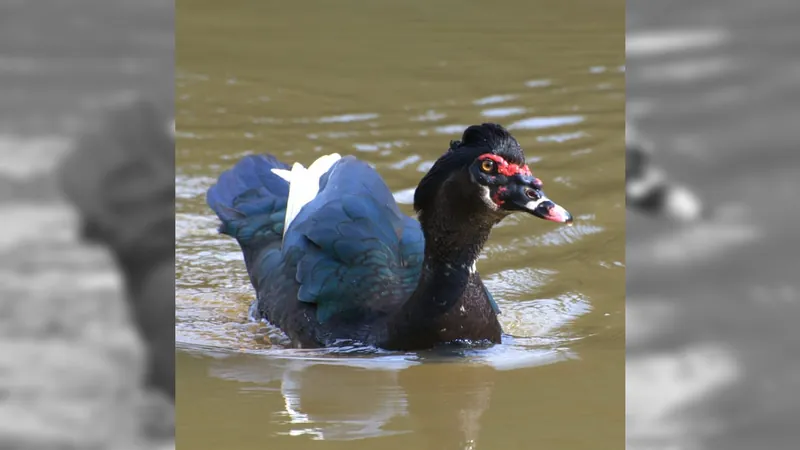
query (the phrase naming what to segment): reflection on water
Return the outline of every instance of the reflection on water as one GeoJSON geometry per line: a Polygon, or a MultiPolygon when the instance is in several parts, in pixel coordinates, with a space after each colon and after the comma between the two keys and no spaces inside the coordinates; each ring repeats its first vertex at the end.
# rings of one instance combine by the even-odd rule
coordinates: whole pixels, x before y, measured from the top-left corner
{"type": "MultiPolygon", "coordinates": [[[[199,367],[210,377],[225,383],[208,383],[212,388],[205,395],[208,399],[198,399],[198,404],[217,403],[220,396],[230,395],[242,397],[242,411],[230,413],[231,427],[248,428],[234,418],[241,414],[261,414],[267,430],[276,436],[301,437],[312,440],[349,441],[378,438],[390,443],[407,442],[400,436],[418,433],[435,442],[447,443],[448,448],[478,448],[482,417],[491,405],[496,387],[503,382],[504,369],[493,368],[479,359],[454,360],[452,353],[429,352],[420,355],[364,354],[343,355],[344,351],[296,350],[271,353],[269,358],[220,350],[185,347],[179,357],[180,365],[196,371],[199,367]],[[421,419],[428,423],[422,427],[416,422],[421,419]]],[[[179,428],[193,429],[182,418],[195,418],[195,413],[181,411],[179,428]]],[[[531,389],[530,393],[522,395],[520,402],[531,394],[542,395],[542,389],[531,389]]],[[[542,354],[541,364],[556,362],[542,354]]],[[[565,402],[572,396],[569,392],[564,392],[565,402]]]]}
{"type": "Polygon", "coordinates": [[[177,33],[176,338],[181,348],[178,359],[178,435],[182,445],[193,448],[306,448],[310,440],[328,448],[475,448],[529,449],[533,444],[568,449],[622,448],[624,432],[624,71],[624,2],[575,0],[522,13],[536,4],[514,0],[498,11],[467,10],[457,2],[385,4],[318,3],[312,8],[249,0],[235,0],[233,7],[203,0],[179,7],[177,33]],[[311,351],[287,349],[285,336],[271,325],[246,320],[253,294],[237,243],[216,233],[217,220],[205,204],[205,190],[243,155],[264,151],[306,165],[325,153],[353,154],[376,167],[405,213],[411,214],[414,188],[427,170],[468,125],[493,120],[509,127],[525,149],[527,160],[551,197],[572,211],[577,221],[569,228],[527,217],[510,217],[493,231],[477,268],[502,309],[503,343],[489,348],[460,348],[404,354],[357,349],[311,351]]]}
{"type": "Polygon", "coordinates": [[[274,357],[267,359],[217,353],[213,359],[191,352],[188,357],[204,360],[210,376],[247,385],[241,389],[249,395],[267,397],[279,395],[282,405],[273,411],[271,420],[275,425],[275,434],[281,436],[306,436],[313,440],[331,440],[342,441],[394,436],[414,432],[413,415],[423,405],[437,405],[435,411],[428,411],[429,415],[447,423],[446,432],[459,436],[453,441],[467,444],[465,448],[476,442],[480,426],[479,419],[489,405],[495,383],[490,368],[478,365],[460,365],[446,364],[443,371],[437,367],[438,381],[431,384],[424,373],[427,366],[422,366],[421,362],[393,356],[363,358],[353,357],[328,358],[321,356],[274,357]],[[410,395],[407,388],[422,380],[426,385],[424,396],[410,395]]]}

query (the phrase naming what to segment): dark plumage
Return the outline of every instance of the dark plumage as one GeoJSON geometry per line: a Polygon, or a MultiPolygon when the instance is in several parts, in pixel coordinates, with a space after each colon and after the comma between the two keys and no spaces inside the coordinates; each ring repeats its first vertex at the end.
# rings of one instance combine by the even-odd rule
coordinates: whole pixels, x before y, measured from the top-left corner
{"type": "Polygon", "coordinates": [[[272,156],[248,156],[220,176],[218,182],[208,190],[207,202],[221,220],[220,232],[236,238],[242,249],[246,266],[257,295],[252,310],[254,317],[265,319],[281,328],[297,347],[315,347],[348,344],[364,344],[399,350],[422,349],[457,340],[500,342],[502,330],[497,318],[498,308],[473,266],[493,226],[513,211],[525,211],[548,220],[571,223],[571,215],[544,197],[539,180],[532,176],[524,161],[524,153],[515,139],[500,125],[486,124],[469,127],[422,179],[415,193],[414,206],[420,222],[402,214],[379,174],[365,163],[350,156],[339,159],[319,179],[319,193],[302,208],[283,233],[290,187],[282,176],[289,167],[272,156]]]}
{"type": "Polygon", "coordinates": [[[653,145],[642,137],[629,123],[626,128],[626,202],[628,208],[651,216],[673,220],[687,222],[702,220],[710,215],[711,210],[705,207],[694,191],[672,179],[653,159],[653,145]]]}

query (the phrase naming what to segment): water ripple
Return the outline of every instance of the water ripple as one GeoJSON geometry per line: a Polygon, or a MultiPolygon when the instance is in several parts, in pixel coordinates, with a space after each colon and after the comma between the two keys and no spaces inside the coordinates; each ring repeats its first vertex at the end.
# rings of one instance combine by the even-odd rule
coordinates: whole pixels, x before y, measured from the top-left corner
{"type": "Polygon", "coordinates": [[[461,135],[468,125],[456,124],[451,124],[453,125],[448,125],[436,127],[434,131],[439,134],[452,134],[461,135]]]}
{"type": "Polygon", "coordinates": [[[344,123],[366,121],[376,119],[380,116],[376,113],[362,113],[360,114],[347,114],[323,117],[318,119],[317,122],[322,124],[331,123],[344,123]]]}
{"type": "Polygon", "coordinates": [[[403,147],[407,146],[408,142],[400,140],[396,141],[388,142],[362,143],[355,143],[351,145],[358,151],[363,152],[375,152],[384,149],[389,149],[403,147]]]}
{"type": "Polygon", "coordinates": [[[523,114],[528,110],[523,107],[507,107],[505,108],[492,108],[481,111],[481,115],[485,117],[492,118],[499,118],[506,117],[523,114]]]}
{"type": "Polygon", "coordinates": [[[530,80],[525,82],[525,86],[533,88],[540,87],[545,87],[553,85],[551,80],[544,79],[540,79],[538,80],[530,80]]]}
{"type": "Polygon", "coordinates": [[[413,117],[409,120],[423,122],[433,122],[441,120],[447,117],[446,114],[440,113],[433,110],[428,110],[423,114],[413,117]]]}
{"type": "Polygon", "coordinates": [[[553,117],[533,117],[514,122],[507,127],[509,130],[532,129],[539,129],[556,127],[561,126],[577,124],[584,121],[584,116],[555,116],[553,117]]]}
{"type": "Polygon", "coordinates": [[[505,95],[495,95],[489,96],[474,100],[472,104],[479,105],[485,105],[501,103],[517,99],[520,95],[512,94],[507,94],[505,95]]]}

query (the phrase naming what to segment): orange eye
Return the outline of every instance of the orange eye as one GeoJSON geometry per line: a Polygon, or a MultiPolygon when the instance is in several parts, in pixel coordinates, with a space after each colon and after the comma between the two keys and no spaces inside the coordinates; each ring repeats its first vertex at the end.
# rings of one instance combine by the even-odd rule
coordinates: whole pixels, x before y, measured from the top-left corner
{"type": "Polygon", "coordinates": [[[495,165],[494,161],[487,159],[482,161],[481,168],[484,172],[491,172],[495,169],[495,165]]]}

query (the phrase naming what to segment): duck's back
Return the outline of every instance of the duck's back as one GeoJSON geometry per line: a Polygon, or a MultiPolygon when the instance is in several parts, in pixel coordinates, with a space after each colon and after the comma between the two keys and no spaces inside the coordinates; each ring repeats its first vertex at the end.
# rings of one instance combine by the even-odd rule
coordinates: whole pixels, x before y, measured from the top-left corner
{"type": "Polygon", "coordinates": [[[319,192],[311,200],[293,194],[289,201],[290,172],[287,165],[270,156],[248,156],[221,176],[219,182],[208,191],[208,204],[222,220],[221,232],[236,238],[242,247],[248,272],[257,295],[253,314],[278,326],[297,344],[308,347],[331,344],[335,341],[351,340],[369,343],[376,326],[406,300],[416,286],[422,263],[424,240],[418,222],[401,213],[390,191],[376,171],[367,164],[352,157],[344,157],[337,161],[319,179],[319,192]],[[284,229],[287,218],[287,202],[289,211],[288,226],[284,229]],[[298,212],[297,197],[302,204],[298,212]]]}

